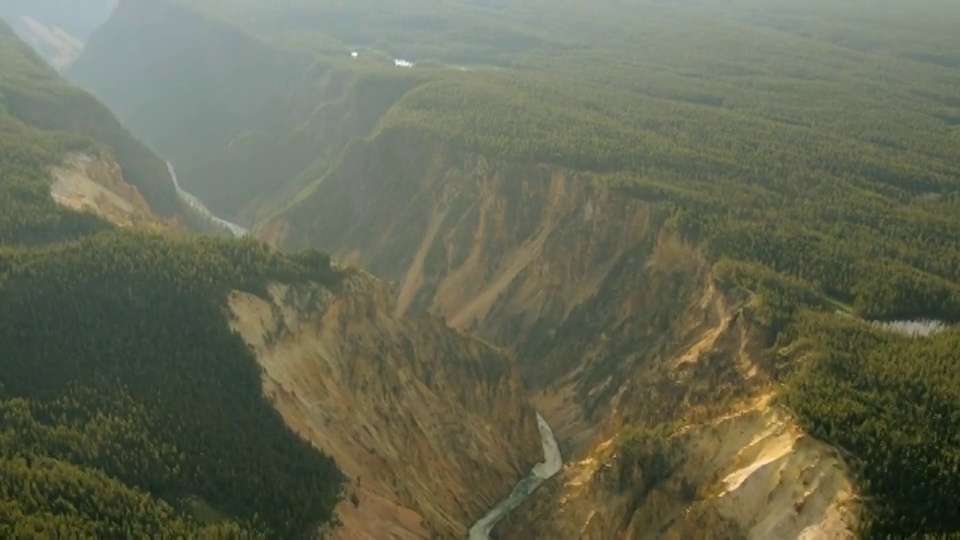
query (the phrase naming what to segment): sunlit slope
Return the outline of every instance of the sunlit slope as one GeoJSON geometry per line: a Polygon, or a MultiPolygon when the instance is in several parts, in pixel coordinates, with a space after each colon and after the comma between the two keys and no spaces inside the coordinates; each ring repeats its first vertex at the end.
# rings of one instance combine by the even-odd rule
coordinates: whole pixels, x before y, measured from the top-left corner
{"type": "MultiPolygon", "coordinates": [[[[242,181],[257,188],[245,194],[226,175],[206,184],[211,196],[236,199],[222,208],[246,208],[261,237],[288,247],[318,246],[361,261],[380,276],[397,280],[398,312],[435,311],[449,322],[518,351],[528,379],[542,389],[563,442],[586,453],[624,427],[712,421],[746,393],[789,387],[792,424],[855,451],[848,461],[864,476],[855,481],[872,505],[876,534],[955,531],[956,515],[928,511],[946,506],[928,484],[950,486],[952,426],[935,420],[955,413],[958,403],[949,393],[951,332],[905,344],[896,337],[861,339],[862,319],[937,318],[953,324],[960,318],[958,117],[957,33],[947,31],[958,11],[948,3],[928,1],[898,12],[889,2],[815,3],[805,10],[782,3],[682,1],[582,7],[556,2],[544,17],[541,3],[388,3],[375,13],[364,4],[199,3],[194,8],[210,20],[232,24],[276,50],[290,47],[319,57],[301,83],[282,84],[281,94],[297,96],[293,124],[282,124],[261,140],[321,159],[243,152],[265,168],[242,181]],[[703,377],[683,378],[673,370],[694,339],[719,316],[710,306],[733,305],[727,316],[753,332],[750,355],[731,345],[711,356],[709,346],[690,348],[690,361],[703,377]],[[880,410],[873,432],[857,431],[829,404],[848,394],[849,384],[859,388],[855,410],[880,410]],[[917,448],[895,428],[907,396],[928,396],[911,424],[930,427],[917,448]],[[530,37],[504,40],[499,48],[463,28],[482,23],[530,37]],[[890,472],[898,456],[923,456],[924,473],[902,478],[890,472]],[[899,359],[925,358],[921,390],[908,384],[916,375],[899,359]],[[279,184],[281,196],[264,211],[254,193],[279,184]],[[836,341],[860,344],[838,362],[836,341]],[[415,61],[413,69],[392,68],[394,56],[415,61]],[[301,147],[286,144],[290,132],[308,142],[301,147]],[[684,324],[690,312],[711,320],[684,324]],[[757,368],[738,370],[744,358],[752,358],[757,368]],[[910,504],[901,494],[928,494],[910,504]],[[375,108],[356,96],[377,96],[375,108]]],[[[249,162],[213,147],[219,157],[206,162],[232,171],[249,162]]],[[[191,118],[170,105],[162,114],[185,125],[191,118]]],[[[218,85],[206,81],[196,94],[216,97],[218,85]]],[[[156,97],[149,88],[134,98],[144,105],[156,97]]],[[[127,65],[151,66],[150,55],[140,55],[127,65]]],[[[233,133],[260,125],[246,118],[233,133]]]]}
{"type": "Polygon", "coordinates": [[[389,287],[368,276],[336,267],[319,250],[284,255],[257,241],[197,238],[171,233],[172,224],[160,219],[130,177],[121,150],[135,148],[162,167],[164,163],[128,135],[96,100],[64,83],[4,27],[0,49],[0,303],[4,351],[0,363],[0,490],[8,495],[0,505],[0,536],[180,537],[221,538],[309,538],[345,519],[345,534],[383,530],[356,516],[356,504],[341,499],[348,480],[332,457],[344,462],[358,500],[375,501],[385,522],[393,511],[414,517],[407,532],[423,538],[462,530],[515,482],[536,458],[537,428],[512,361],[500,351],[449,329],[435,318],[398,318],[389,313],[389,287]],[[310,395],[325,384],[337,385],[353,402],[334,423],[312,423],[297,414],[325,403],[310,395]],[[337,327],[317,351],[299,343],[287,311],[304,312],[304,323],[331,322],[337,327]],[[417,460],[444,468],[443,476],[415,487],[406,465],[417,460]],[[299,367],[261,363],[254,346],[290,345],[281,356],[299,367]],[[276,396],[284,373],[309,384],[294,398],[276,396]],[[249,320],[227,310],[231,298],[264,308],[249,320]],[[336,375],[315,373],[320,354],[331,363],[344,363],[336,375]],[[389,423],[379,414],[386,389],[394,392],[389,423]],[[272,297],[277,290],[309,290],[308,298],[272,297]],[[389,442],[357,440],[375,430],[390,434],[389,442]],[[427,434],[421,416],[443,408],[427,434]],[[369,421],[360,428],[351,415],[365,409],[369,421]],[[232,324],[242,322],[249,331],[240,338],[232,324]],[[473,451],[451,451],[468,439],[473,451]],[[361,451],[371,459],[356,461],[361,451]]]}
{"type": "MultiPolygon", "coordinates": [[[[956,156],[958,72],[946,62],[916,61],[892,49],[948,47],[949,37],[899,36],[891,49],[871,50],[729,19],[716,22],[706,16],[675,24],[681,42],[651,38],[644,55],[585,49],[577,78],[569,57],[545,55],[529,62],[532,70],[548,65],[553,74],[445,72],[411,90],[388,111],[372,136],[349,146],[334,169],[286,211],[259,228],[264,237],[289,246],[315,245],[357,258],[376,273],[399,281],[399,309],[431,309],[451,323],[517,349],[530,379],[545,389],[544,403],[562,403],[553,417],[566,444],[589,446],[582,422],[599,424],[600,442],[622,424],[703,421],[704,409],[661,413],[731,380],[747,379],[746,387],[786,384],[793,424],[851,451],[857,487],[870,498],[864,522],[870,535],[955,532],[958,518],[942,504],[952,496],[954,424],[936,419],[955,415],[960,404],[948,390],[954,378],[956,330],[918,341],[876,332],[857,319],[937,318],[955,324],[960,318],[960,221],[960,165],[956,156]],[[711,283],[732,302],[746,291],[753,299],[736,312],[759,334],[755,370],[737,374],[744,351],[703,349],[705,379],[676,386],[669,358],[680,357],[691,332],[679,316],[698,307],[711,283]],[[876,410],[876,423],[865,432],[832,404],[853,387],[863,388],[850,405],[854,411],[876,410]],[[898,475],[891,467],[905,455],[929,463],[920,475],[898,475]],[[917,429],[905,434],[897,424],[906,416],[917,429]],[[915,412],[905,411],[900,403],[918,404],[915,412]]],[[[721,412],[742,389],[697,406],[721,412]]],[[[883,21],[857,35],[879,40],[883,21]]]]}
{"type": "Polygon", "coordinates": [[[32,175],[41,174],[40,168],[61,162],[70,151],[109,155],[122,169],[125,181],[135,187],[159,217],[166,219],[185,219],[185,214],[162,161],[123,127],[107,108],[90,95],[71,86],[64,80],[24,43],[20,41],[7,26],[0,24],[0,60],[5,68],[0,74],[0,111],[10,143],[31,156],[32,165],[23,160],[7,160],[5,166],[29,167],[32,175]]]}

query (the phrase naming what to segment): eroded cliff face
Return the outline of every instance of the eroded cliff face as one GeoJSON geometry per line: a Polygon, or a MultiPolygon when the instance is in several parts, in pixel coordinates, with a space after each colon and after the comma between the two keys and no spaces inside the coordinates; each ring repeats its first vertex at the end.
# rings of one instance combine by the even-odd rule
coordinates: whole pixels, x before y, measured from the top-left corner
{"type": "MultiPolygon", "coordinates": [[[[157,229],[163,226],[136,188],[124,180],[120,165],[108,157],[84,153],[73,153],[68,155],[63,164],[52,169],[53,182],[51,186],[51,195],[58,204],[74,210],[92,212],[118,226],[127,227],[138,226],[157,229]]],[[[167,226],[174,227],[170,222],[167,226]]]]}
{"type": "Polygon", "coordinates": [[[854,538],[860,511],[850,472],[836,450],[804,433],[790,413],[775,404],[779,388],[770,375],[773,370],[763,331],[753,317],[753,298],[722,290],[707,271],[684,303],[683,309],[663,331],[664,338],[650,349],[635,348],[633,362],[625,361],[599,391],[616,390],[602,408],[583,398],[582,380],[573,376],[543,391],[536,400],[552,411],[586,410],[596,428],[594,437],[558,477],[551,481],[497,531],[500,539],[547,538],[724,538],[854,538]],[[645,434],[649,444],[635,445],[636,433],[645,434]]]}
{"type": "Polygon", "coordinates": [[[375,274],[397,281],[396,315],[429,311],[444,317],[449,324],[512,350],[533,391],[532,401],[550,422],[571,464],[496,531],[502,538],[686,538],[713,530],[712,537],[811,537],[849,536],[858,515],[849,474],[829,448],[802,434],[788,413],[770,404],[776,393],[764,329],[753,320],[751,298],[716,284],[706,255],[677,232],[667,208],[604,188],[602,180],[589,174],[545,166],[510,163],[460,151],[413,131],[388,129],[349,148],[342,161],[309,196],[258,230],[261,236],[279,245],[321,247],[362,263],[375,274]],[[667,425],[684,427],[673,448],[677,462],[666,477],[638,491],[645,475],[619,477],[614,489],[601,471],[619,467],[617,441],[633,430],[667,425]],[[725,477],[763,461],[739,487],[722,496],[725,477]]]}
{"type": "Polygon", "coordinates": [[[464,538],[469,525],[512,488],[542,456],[534,409],[527,403],[514,363],[495,348],[451,330],[433,317],[397,317],[389,287],[358,271],[335,293],[320,287],[271,285],[269,300],[239,292],[231,295],[232,326],[254,350],[262,366],[264,391],[291,428],[333,457],[351,482],[345,489],[347,497],[337,510],[344,527],[323,533],[330,538],[464,538]]]}
{"type": "Polygon", "coordinates": [[[836,451],[804,434],[786,412],[770,405],[770,394],[736,404],[736,412],[696,424],[684,426],[665,440],[664,462],[653,461],[647,453],[642,462],[629,460],[621,436],[602,443],[585,459],[568,465],[562,476],[550,484],[498,531],[500,539],[557,538],[603,539],[772,538],[831,539],[852,538],[857,519],[857,507],[847,469],[837,455],[836,451]]]}

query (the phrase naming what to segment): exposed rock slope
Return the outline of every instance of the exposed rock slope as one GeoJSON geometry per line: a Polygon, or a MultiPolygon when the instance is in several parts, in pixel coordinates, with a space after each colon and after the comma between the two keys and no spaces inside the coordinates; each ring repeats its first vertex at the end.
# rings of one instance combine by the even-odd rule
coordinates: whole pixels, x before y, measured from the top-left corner
{"type": "Polygon", "coordinates": [[[261,236],[286,247],[319,246],[362,263],[375,273],[397,281],[397,315],[429,310],[456,326],[514,350],[525,376],[536,389],[535,403],[553,426],[566,455],[595,465],[577,464],[535,496],[531,507],[501,526],[500,534],[513,538],[595,538],[681,536],[717,521],[734,536],[763,537],[768,530],[794,537],[823,521],[825,529],[849,531],[855,520],[832,519],[852,496],[848,475],[828,449],[801,434],[787,414],[756,398],[775,391],[764,356],[765,336],[753,319],[750,299],[725,290],[714,279],[708,259],[677,232],[667,208],[603,188],[591,175],[553,167],[517,164],[462,152],[414,131],[388,129],[349,148],[342,161],[309,196],[260,229],[261,236]],[[677,447],[679,463],[663,486],[684,486],[689,500],[681,502],[651,493],[611,505],[628,486],[613,490],[587,468],[616,466],[616,453],[603,450],[631,429],[673,424],[690,426],[677,447]],[[733,500],[744,495],[717,496],[722,479],[756,457],[772,452],[775,457],[747,492],[755,510],[741,511],[733,500]],[[723,445],[716,442],[720,431],[740,436],[723,445]],[[806,496],[811,502],[796,517],[791,514],[806,496]],[[805,496],[804,482],[813,482],[815,493],[805,496]]]}
{"type": "Polygon", "coordinates": [[[270,300],[236,292],[231,297],[232,324],[255,351],[263,369],[263,389],[291,428],[333,457],[352,482],[338,512],[345,526],[330,533],[334,538],[463,538],[468,526],[509,490],[541,456],[535,413],[526,400],[512,361],[486,344],[451,331],[433,317],[395,317],[389,287],[367,276],[357,273],[335,294],[323,288],[270,286],[270,300]]]}
{"type": "Polygon", "coordinates": [[[155,228],[161,225],[137,189],[124,181],[120,166],[110,158],[81,153],[69,154],[64,164],[51,170],[54,180],[51,189],[51,194],[58,203],[68,208],[80,211],[90,211],[118,226],[139,226],[155,228]]]}
{"type": "Polygon", "coordinates": [[[569,465],[561,478],[552,483],[501,530],[501,539],[556,538],[608,539],[617,538],[751,538],[852,539],[857,520],[857,506],[849,474],[835,450],[805,435],[785,412],[769,405],[770,395],[738,404],[738,412],[684,427],[666,443],[675,453],[666,478],[655,478],[645,490],[635,488],[657,472],[624,458],[620,437],[602,443],[585,459],[569,465]]]}

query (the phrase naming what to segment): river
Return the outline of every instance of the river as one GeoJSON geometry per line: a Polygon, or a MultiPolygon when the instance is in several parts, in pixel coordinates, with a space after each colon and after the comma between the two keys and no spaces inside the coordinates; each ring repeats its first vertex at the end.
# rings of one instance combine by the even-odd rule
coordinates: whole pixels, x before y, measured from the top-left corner
{"type": "Polygon", "coordinates": [[[518,483],[507,497],[502,500],[470,528],[468,540],[489,540],[489,533],[496,525],[525,500],[547,479],[559,472],[562,467],[562,457],[556,440],[551,428],[538,412],[537,417],[538,428],[541,436],[544,460],[533,467],[529,474],[518,483]]]}
{"type": "Polygon", "coordinates": [[[197,197],[181,188],[173,165],[168,160],[166,164],[171,178],[177,192],[181,199],[204,216],[207,220],[220,227],[229,230],[235,237],[242,237],[248,235],[250,231],[239,225],[223,219],[213,214],[197,197]]]}

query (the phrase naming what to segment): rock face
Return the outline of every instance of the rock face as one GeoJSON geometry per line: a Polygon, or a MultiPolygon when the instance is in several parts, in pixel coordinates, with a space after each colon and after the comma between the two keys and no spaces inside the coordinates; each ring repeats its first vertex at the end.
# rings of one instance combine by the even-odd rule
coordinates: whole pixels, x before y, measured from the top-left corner
{"type": "Polygon", "coordinates": [[[629,461],[620,447],[621,436],[602,443],[585,459],[569,465],[561,478],[554,482],[500,530],[500,539],[557,538],[609,539],[614,538],[741,538],[758,539],[777,538],[826,539],[854,538],[857,508],[848,472],[834,450],[804,434],[786,412],[770,406],[770,394],[736,404],[733,413],[684,427],[667,440],[675,456],[665,476],[637,492],[637,486],[644,486],[644,479],[658,472],[629,461]]]}
{"type": "Polygon", "coordinates": [[[452,331],[434,317],[396,317],[389,287],[358,272],[336,294],[319,287],[270,286],[270,299],[235,292],[230,299],[233,326],[255,351],[263,370],[263,390],[292,429],[333,457],[346,475],[352,479],[338,513],[345,526],[323,534],[333,538],[463,538],[470,524],[507,493],[542,455],[534,411],[526,401],[521,382],[511,360],[487,344],[452,331]]]}
{"type": "Polygon", "coordinates": [[[125,181],[119,164],[109,158],[80,153],[69,154],[63,165],[51,169],[54,180],[51,186],[51,195],[60,205],[79,211],[90,211],[116,225],[126,227],[137,226],[157,229],[161,224],[137,189],[125,181]]]}
{"type": "Polygon", "coordinates": [[[452,325],[514,351],[527,382],[535,389],[534,402],[553,427],[564,453],[575,462],[543,488],[496,532],[504,538],[681,538],[716,524],[719,536],[776,537],[849,536],[858,516],[848,474],[832,450],[801,433],[787,413],[758,398],[777,393],[765,360],[766,336],[752,318],[752,301],[717,284],[701,248],[685,240],[673,224],[668,208],[608,189],[593,175],[554,167],[506,162],[462,151],[411,130],[386,129],[349,147],[340,164],[308,195],[259,229],[260,236],[276,244],[291,247],[317,246],[363,264],[375,274],[397,281],[396,316],[427,311],[444,317],[452,325]],[[637,490],[646,481],[627,475],[612,488],[597,471],[618,466],[617,442],[633,429],[681,425],[674,450],[677,463],[664,480],[637,490]],[[752,463],[761,463],[740,487],[721,497],[723,479],[752,463]]]}

